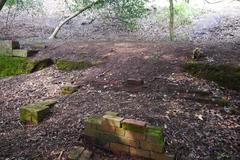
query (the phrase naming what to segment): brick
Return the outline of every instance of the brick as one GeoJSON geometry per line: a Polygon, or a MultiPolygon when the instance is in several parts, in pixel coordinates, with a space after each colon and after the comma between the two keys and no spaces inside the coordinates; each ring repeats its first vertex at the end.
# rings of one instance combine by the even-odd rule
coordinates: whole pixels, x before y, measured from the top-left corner
{"type": "Polygon", "coordinates": [[[14,49],[12,52],[12,56],[19,57],[27,57],[31,56],[31,51],[27,50],[18,49],[14,49]]]}
{"type": "Polygon", "coordinates": [[[162,144],[158,144],[150,143],[145,141],[141,141],[140,144],[141,149],[152,151],[160,153],[163,153],[164,151],[164,145],[162,144]]]}
{"type": "Polygon", "coordinates": [[[129,150],[130,147],[126,145],[115,143],[110,143],[110,148],[113,153],[117,154],[121,154],[121,152],[126,153],[130,153],[130,148],[129,150]]]}
{"type": "Polygon", "coordinates": [[[156,160],[174,160],[174,156],[161,153],[152,152],[150,153],[151,155],[151,159],[156,160]]]}
{"type": "Polygon", "coordinates": [[[99,132],[98,137],[96,137],[96,144],[102,146],[106,145],[108,143],[112,143],[110,142],[117,143],[119,142],[119,137],[113,134],[103,133],[104,132],[99,132]]]}
{"type": "Polygon", "coordinates": [[[119,113],[110,111],[107,111],[106,113],[105,111],[105,115],[115,116],[119,116],[119,113]]]}
{"type": "Polygon", "coordinates": [[[128,85],[132,85],[137,86],[145,84],[144,83],[144,81],[140,79],[129,78],[128,80],[127,78],[126,84],[128,85]]]}
{"type": "Polygon", "coordinates": [[[2,40],[4,41],[0,41],[0,55],[8,56],[12,56],[12,50],[15,49],[19,49],[20,47],[19,43],[15,41],[9,40],[2,40]]]}
{"type": "Polygon", "coordinates": [[[163,129],[161,127],[151,126],[147,126],[146,137],[147,135],[147,141],[151,143],[162,144],[164,144],[164,142],[163,129]]]}
{"type": "Polygon", "coordinates": [[[90,128],[97,129],[101,128],[102,122],[102,117],[98,116],[92,116],[94,117],[90,117],[85,120],[85,128],[90,128]]]}
{"type": "Polygon", "coordinates": [[[140,149],[132,147],[130,147],[130,155],[132,156],[139,157],[150,158],[151,157],[150,152],[151,151],[147,151],[140,149]]]}
{"type": "Polygon", "coordinates": [[[98,137],[100,133],[98,133],[100,132],[95,129],[91,128],[87,128],[85,129],[84,130],[84,134],[91,137],[98,137]]]}
{"type": "Polygon", "coordinates": [[[93,153],[91,152],[93,151],[86,150],[84,151],[83,151],[79,160],[90,160],[90,158],[91,158],[93,153]]]}
{"type": "Polygon", "coordinates": [[[127,138],[138,141],[143,141],[147,138],[146,137],[144,134],[140,133],[133,132],[131,131],[127,131],[126,129],[125,134],[125,136],[123,137],[127,138]]]}
{"type": "Polygon", "coordinates": [[[102,123],[104,124],[99,128],[99,129],[105,132],[111,133],[115,133],[115,129],[116,131],[115,127],[107,124],[102,123]]]}
{"type": "Polygon", "coordinates": [[[121,123],[123,120],[123,118],[115,116],[108,115],[104,115],[103,118],[104,123],[108,125],[117,127],[121,128],[121,123]]]}
{"type": "Polygon", "coordinates": [[[119,136],[125,136],[125,130],[122,128],[120,128],[116,127],[115,130],[115,134],[119,136]]]}
{"type": "Polygon", "coordinates": [[[53,100],[47,100],[45,101],[37,102],[35,103],[23,106],[20,109],[20,120],[26,122],[31,122],[35,124],[39,123],[41,121],[49,114],[49,110],[51,106],[52,106],[57,102],[53,100]]]}
{"type": "Polygon", "coordinates": [[[78,160],[81,154],[84,150],[84,148],[82,147],[75,147],[75,148],[70,151],[69,151],[68,155],[68,159],[71,160],[78,160]]]}
{"type": "Polygon", "coordinates": [[[144,133],[146,129],[146,122],[136,120],[132,119],[126,119],[122,121],[122,127],[126,130],[128,130],[140,133],[144,133]]]}
{"type": "Polygon", "coordinates": [[[140,146],[140,142],[138,141],[123,137],[119,137],[119,139],[120,143],[131,146],[135,147],[139,147],[140,146]]]}

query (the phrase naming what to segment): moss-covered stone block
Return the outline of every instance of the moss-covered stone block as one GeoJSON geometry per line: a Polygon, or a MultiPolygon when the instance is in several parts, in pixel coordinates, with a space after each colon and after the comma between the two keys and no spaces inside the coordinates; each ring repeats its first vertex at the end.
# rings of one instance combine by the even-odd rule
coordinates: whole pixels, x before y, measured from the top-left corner
{"type": "Polygon", "coordinates": [[[0,55],[8,56],[12,56],[12,53],[13,49],[19,49],[20,47],[19,43],[17,41],[7,40],[1,40],[0,43],[0,55]]]}
{"type": "Polygon", "coordinates": [[[115,116],[119,116],[119,113],[110,111],[107,111],[106,113],[105,111],[105,115],[115,116]]]}
{"type": "Polygon", "coordinates": [[[123,129],[135,132],[141,133],[145,133],[146,127],[146,122],[136,120],[132,119],[126,119],[122,121],[122,125],[123,129]]]}
{"type": "Polygon", "coordinates": [[[149,125],[146,128],[146,140],[151,143],[159,144],[163,145],[164,143],[163,128],[149,125]]]}
{"type": "Polygon", "coordinates": [[[28,50],[18,49],[14,49],[12,52],[12,56],[19,57],[27,57],[31,56],[31,54],[32,52],[28,50]]]}
{"type": "Polygon", "coordinates": [[[73,93],[77,91],[77,87],[75,86],[64,86],[62,87],[61,88],[61,94],[64,95],[68,95],[73,93]]]}
{"type": "Polygon", "coordinates": [[[101,128],[102,122],[102,117],[98,116],[92,116],[94,117],[90,117],[85,120],[85,128],[90,128],[97,129],[101,128]]]}
{"type": "Polygon", "coordinates": [[[116,127],[121,128],[121,122],[122,122],[124,118],[116,116],[109,115],[105,115],[104,114],[103,119],[102,125],[108,125],[116,127]]]}
{"type": "Polygon", "coordinates": [[[52,106],[57,102],[54,100],[45,100],[47,101],[43,101],[27,105],[21,107],[20,110],[20,120],[24,122],[32,122],[33,124],[37,124],[41,121],[49,114],[49,110],[51,106],[52,106]]]}
{"type": "Polygon", "coordinates": [[[58,59],[60,60],[57,60],[56,65],[59,70],[69,71],[76,70],[81,70],[86,69],[94,65],[87,61],[74,61],[62,59],[58,59]]]}

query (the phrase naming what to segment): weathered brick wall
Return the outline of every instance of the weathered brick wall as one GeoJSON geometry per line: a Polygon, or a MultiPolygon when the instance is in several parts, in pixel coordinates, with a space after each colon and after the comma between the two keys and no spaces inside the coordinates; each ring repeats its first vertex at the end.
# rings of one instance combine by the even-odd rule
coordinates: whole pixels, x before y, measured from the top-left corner
{"type": "Polygon", "coordinates": [[[102,117],[97,116],[88,118],[85,122],[85,128],[84,133],[87,140],[93,142],[96,146],[104,148],[109,150],[116,154],[121,155],[129,155],[135,157],[139,157],[157,160],[173,159],[173,158],[164,154],[164,143],[163,130],[162,128],[149,125],[145,122],[132,119],[126,119],[119,117],[117,113],[113,112],[108,112],[102,117]]]}

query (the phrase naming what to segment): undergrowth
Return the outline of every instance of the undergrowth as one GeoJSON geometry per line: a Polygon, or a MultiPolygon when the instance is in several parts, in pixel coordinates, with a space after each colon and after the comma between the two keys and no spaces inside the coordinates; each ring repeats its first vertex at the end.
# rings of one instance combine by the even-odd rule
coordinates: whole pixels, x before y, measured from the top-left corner
{"type": "Polygon", "coordinates": [[[205,64],[194,62],[189,62],[185,64],[184,65],[184,70],[190,74],[197,77],[206,79],[212,81],[213,81],[220,85],[220,86],[234,90],[240,91],[240,67],[233,67],[229,65],[215,65],[205,64]]]}
{"type": "Polygon", "coordinates": [[[52,64],[52,61],[49,59],[40,60],[40,61],[30,59],[26,58],[10,57],[4,56],[0,56],[0,77],[5,77],[18,75],[23,74],[31,73],[42,69],[52,64]]]}

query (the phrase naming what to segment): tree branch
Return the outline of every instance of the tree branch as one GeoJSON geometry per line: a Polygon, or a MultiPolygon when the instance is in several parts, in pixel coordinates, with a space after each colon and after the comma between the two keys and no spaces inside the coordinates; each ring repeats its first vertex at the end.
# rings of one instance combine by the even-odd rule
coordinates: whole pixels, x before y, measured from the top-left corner
{"type": "Polygon", "coordinates": [[[49,39],[53,39],[57,37],[56,36],[62,27],[62,26],[68,22],[72,19],[74,18],[83,12],[91,8],[95,5],[101,1],[102,0],[98,0],[94,2],[85,7],[78,11],[73,14],[61,22],[59,24],[55,29],[51,36],[50,35],[49,39]]]}

